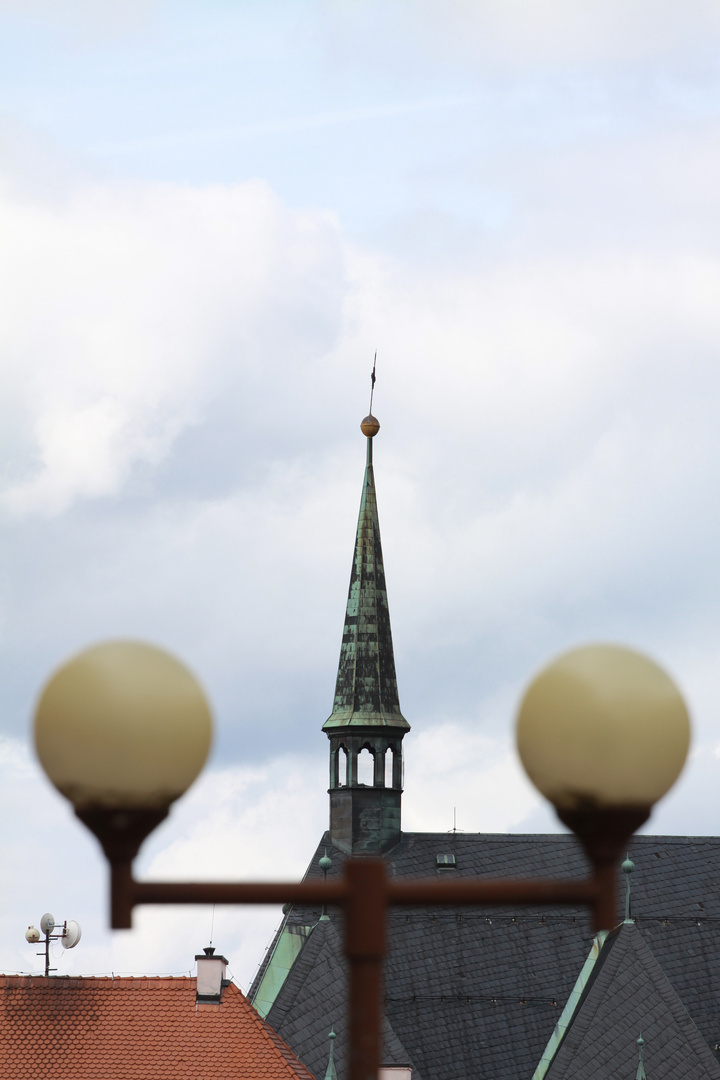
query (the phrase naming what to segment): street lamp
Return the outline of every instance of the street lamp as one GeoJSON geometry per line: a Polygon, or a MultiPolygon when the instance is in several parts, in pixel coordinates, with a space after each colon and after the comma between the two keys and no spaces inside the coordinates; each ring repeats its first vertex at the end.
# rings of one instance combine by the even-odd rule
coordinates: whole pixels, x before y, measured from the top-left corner
{"type": "Polygon", "coordinates": [[[460,905],[583,904],[592,907],[596,931],[615,925],[616,864],[632,833],[647,819],[654,803],[671,785],[683,767],[689,743],[689,720],[682,697],[669,676],[651,660],[631,650],[609,645],[586,647],[565,654],[539,674],[526,691],[518,716],[518,749],[528,775],[582,842],[594,868],[587,880],[519,880],[389,881],[382,858],[348,858],[342,880],[293,883],[159,883],[135,881],[131,865],[140,845],[202,769],[211,742],[210,711],[201,688],[187,668],[161,649],[127,640],[95,646],[73,658],[53,675],[42,692],[36,711],[35,738],[39,759],[52,782],[74,805],[76,814],[99,838],[111,867],[111,924],[114,929],[130,928],[133,907],[141,904],[300,903],[341,906],[344,910],[345,950],[350,966],[350,1080],[376,1078],[380,1054],[381,991],[388,905],[460,905]]]}
{"type": "Polygon", "coordinates": [[[210,709],[200,684],[183,664],[161,648],[134,641],[111,641],[90,647],[65,663],[46,684],[37,707],[35,718],[35,744],[40,761],[51,782],[73,804],[77,816],[96,834],[111,865],[131,863],[144,839],[167,816],[171,803],[187,790],[204,766],[211,745],[212,723],[210,709]]]}
{"type": "Polygon", "coordinates": [[[519,709],[516,732],[518,751],[529,778],[554,807],[560,820],[577,835],[593,864],[595,881],[601,886],[595,910],[596,929],[609,929],[615,922],[617,861],[631,835],[649,818],[654,803],[670,789],[683,768],[689,747],[690,725],[687,710],[679,690],[666,672],[647,656],[626,648],[607,644],[578,648],[561,655],[538,674],[526,691],[519,709]]]}

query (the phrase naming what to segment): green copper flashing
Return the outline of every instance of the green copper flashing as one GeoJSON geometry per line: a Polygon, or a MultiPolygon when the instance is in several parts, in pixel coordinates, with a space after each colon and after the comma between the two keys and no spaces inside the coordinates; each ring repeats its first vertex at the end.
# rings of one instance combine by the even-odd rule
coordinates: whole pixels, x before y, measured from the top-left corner
{"type": "Polygon", "coordinates": [[[327,732],[340,728],[366,728],[382,727],[409,731],[410,726],[400,711],[378,517],[372,459],[372,437],[368,437],[367,462],[362,494],[333,709],[322,729],[327,732]]]}
{"type": "Polygon", "coordinates": [[[313,926],[288,925],[286,918],[284,927],[276,942],[275,947],[260,984],[252,1000],[251,1004],[263,1019],[267,1016],[305,943],[314,928],[313,926]]]}
{"type": "Polygon", "coordinates": [[[608,934],[608,931],[600,931],[594,938],[590,952],[542,1056],[533,1076],[532,1080],[543,1080],[565,1036],[583,995],[608,934]]]}

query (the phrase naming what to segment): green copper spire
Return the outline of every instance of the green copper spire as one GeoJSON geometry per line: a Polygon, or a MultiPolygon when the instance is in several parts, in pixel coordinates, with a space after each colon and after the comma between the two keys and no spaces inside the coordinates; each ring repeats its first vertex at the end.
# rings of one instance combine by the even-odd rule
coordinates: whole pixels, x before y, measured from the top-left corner
{"type": "Polygon", "coordinates": [[[361,428],[368,439],[367,460],[362,494],[333,709],[323,728],[327,733],[337,728],[360,727],[388,727],[407,731],[411,727],[400,712],[376,499],[372,457],[372,439],[379,429],[379,423],[371,414],[362,421],[361,428]]]}
{"type": "Polygon", "coordinates": [[[333,1026],[328,1036],[330,1040],[330,1047],[328,1064],[326,1070],[324,1080],[337,1080],[337,1073],[334,1061],[334,1039],[337,1037],[333,1026]]]}
{"type": "Polygon", "coordinates": [[[647,1080],[643,1057],[643,1051],[644,1041],[641,1034],[636,1041],[638,1048],[638,1063],[635,1080],[647,1080]]]}
{"type": "Polygon", "coordinates": [[[330,837],[333,844],[346,854],[375,856],[384,854],[399,842],[401,835],[401,801],[403,785],[402,739],[410,726],[400,713],[372,463],[372,441],[380,426],[372,413],[361,422],[361,429],[368,440],[367,458],[333,710],[323,727],[330,743],[329,795],[330,799],[330,837]]]}
{"type": "Polygon", "coordinates": [[[634,871],[635,867],[634,863],[630,859],[628,854],[621,865],[622,872],[625,876],[626,882],[625,924],[634,922],[631,912],[631,889],[630,874],[634,871]]]}

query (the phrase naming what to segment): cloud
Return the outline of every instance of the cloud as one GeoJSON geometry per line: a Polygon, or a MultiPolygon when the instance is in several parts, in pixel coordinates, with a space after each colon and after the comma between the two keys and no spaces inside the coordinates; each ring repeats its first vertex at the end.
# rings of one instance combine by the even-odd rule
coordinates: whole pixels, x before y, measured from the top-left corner
{"type": "MultiPolygon", "coordinates": [[[[97,638],[133,635],[175,648],[207,684],[219,717],[218,757],[259,761],[280,747],[311,752],[330,707],[364,454],[356,423],[364,411],[370,358],[380,343],[376,404],[383,426],[376,443],[377,481],[403,706],[419,732],[443,720],[493,725],[485,704],[506,687],[516,688],[551,653],[580,640],[617,637],[682,664],[718,600],[713,571],[718,520],[709,491],[717,486],[717,242],[701,221],[716,210],[714,186],[702,184],[686,232],[693,244],[622,237],[623,207],[611,235],[581,246],[574,240],[575,204],[556,201],[550,210],[563,238],[552,246],[512,233],[499,258],[432,262],[352,241],[329,212],[289,209],[262,183],[199,188],[78,178],[53,200],[5,192],[7,235],[0,271],[9,302],[0,318],[6,426],[3,501],[8,548],[2,593],[8,729],[19,731],[41,680],[65,655],[97,638]]],[[[684,151],[713,162],[699,135],[684,151]]],[[[655,221],[669,195],[656,191],[655,221]]],[[[654,158],[659,168],[668,146],[662,139],[654,158]]]]}
{"type": "Polygon", "coordinates": [[[128,36],[146,27],[152,14],[160,7],[159,0],[128,0],[119,6],[108,0],[28,0],[0,0],[0,15],[9,15],[15,18],[20,17],[27,23],[59,29],[74,43],[86,45],[128,36]]]}
{"type": "Polygon", "coordinates": [[[709,0],[692,0],[680,9],[669,0],[660,3],[642,0],[629,5],[617,0],[591,0],[579,6],[570,0],[549,0],[532,6],[520,0],[450,0],[440,9],[430,0],[398,0],[386,5],[352,5],[327,3],[328,37],[337,50],[354,38],[359,54],[370,55],[372,34],[374,53],[386,59],[393,50],[399,63],[408,62],[408,54],[413,45],[436,64],[441,60],[453,64],[482,61],[484,73],[498,75],[543,69],[590,70],[595,66],[631,65],[636,69],[645,62],[673,58],[689,70],[694,54],[697,63],[710,60],[709,41],[717,38],[720,22],[716,5],[709,0]]]}
{"type": "Polygon", "coordinates": [[[460,108],[471,103],[473,99],[466,96],[456,96],[384,103],[380,105],[366,106],[265,121],[242,126],[191,130],[180,133],[156,135],[133,141],[98,144],[91,149],[91,155],[101,157],[149,148],[195,145],[211,142],[226,141],[231,142],[261,136],[302,132],[320,128],[334,128],[391,117],[401,117],[460,108]]]}
{"type": "MultiPolygon", "coordinates": [[[[53,961],[60,974],[159,973],[187,973],[194,968],[194,955],[208,942],[213,924],[216,944],[229,958],[232,972],[246,989],[262,956],[262,944],[269,941],[281,914],[277,908],[217,908],[193,907],[138,910],[132,933],[108,931],[106,907],[107,869],[97,841],[76,821],[67,803],[51,789],[22,742],[4,738],[0,744],[3,820],[8,821],[11,809],[15,827],[0,832],[0,850],[3,856],[5,930],[1,940],[0,970],[40,972],[43,961],[23,938],[27,925],[36,924],[47,909],[59,920],[74,918],[82,925],[83,937],[76,949],[65,953],[58,944],[53,946],[53,961]]],[[[219,769],[207,772],[185,798],[172,809],[170,819],[147,844],[138,861],[137,876],[165,880],[299,880],[327,822],[325,762],[298,757],[278,757],[261,767],[219,769]]]]}
{"type": "Polygon", "coordinates": [[[0,343],[6,360],[2,379],[8,409],[25,419],[24,450],[0,498],[11,515],[60,513],[80,498],[115,497],[138,466],[158,468],[181,431],[200,422],[230,373],[250,392],[260,376],[269,380],[279,364],[284,376],[294,326],[299,331],[294,363],[330,346],[336,336],[342,292],[343,253],[330,215],[288,211],[261,182],[242,185],[194,190],[165,185],[83,184],[59,206],[6,195],[0,210],[5,220],[0,279],[6,300],[0,320],[0,343]]]}
{"type": "MultiPolygon", "coordinates": [[[[455,823],[464,832],[506,832],[515,830],[540,807],[541,800],[525,777],[516,755],[503,739],[494,738],[468,724],[441,723],[406,738],[406,788],[403,798],[403,827],[409,832],[449,832],[455,823]]],[[[506,717],[500,713],[500,728],[506,727],[506,717]]]]}

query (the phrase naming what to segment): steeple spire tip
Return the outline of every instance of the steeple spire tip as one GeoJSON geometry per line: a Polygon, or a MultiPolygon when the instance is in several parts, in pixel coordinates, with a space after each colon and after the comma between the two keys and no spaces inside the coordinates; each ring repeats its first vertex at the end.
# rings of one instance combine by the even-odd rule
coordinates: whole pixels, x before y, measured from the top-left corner
{"type": "Polygon", "coordinates": [[[377,350],[374,356],[373,367],[371,375],[371,389],[369,413],[361,423],[361,429],[363,433],[368,439],[372,439],[380,429],[380,425],[377,419],[373,416],[372,411],[374,391],[376,379],[376,370],[377,350]]]}
{"type": "Polygon", "coordinates": [[[378,432],[380,428],[379,421],[370,412],[362,421],[360,426],[363,433],[368,439],[372,439],[378,432]]]}

